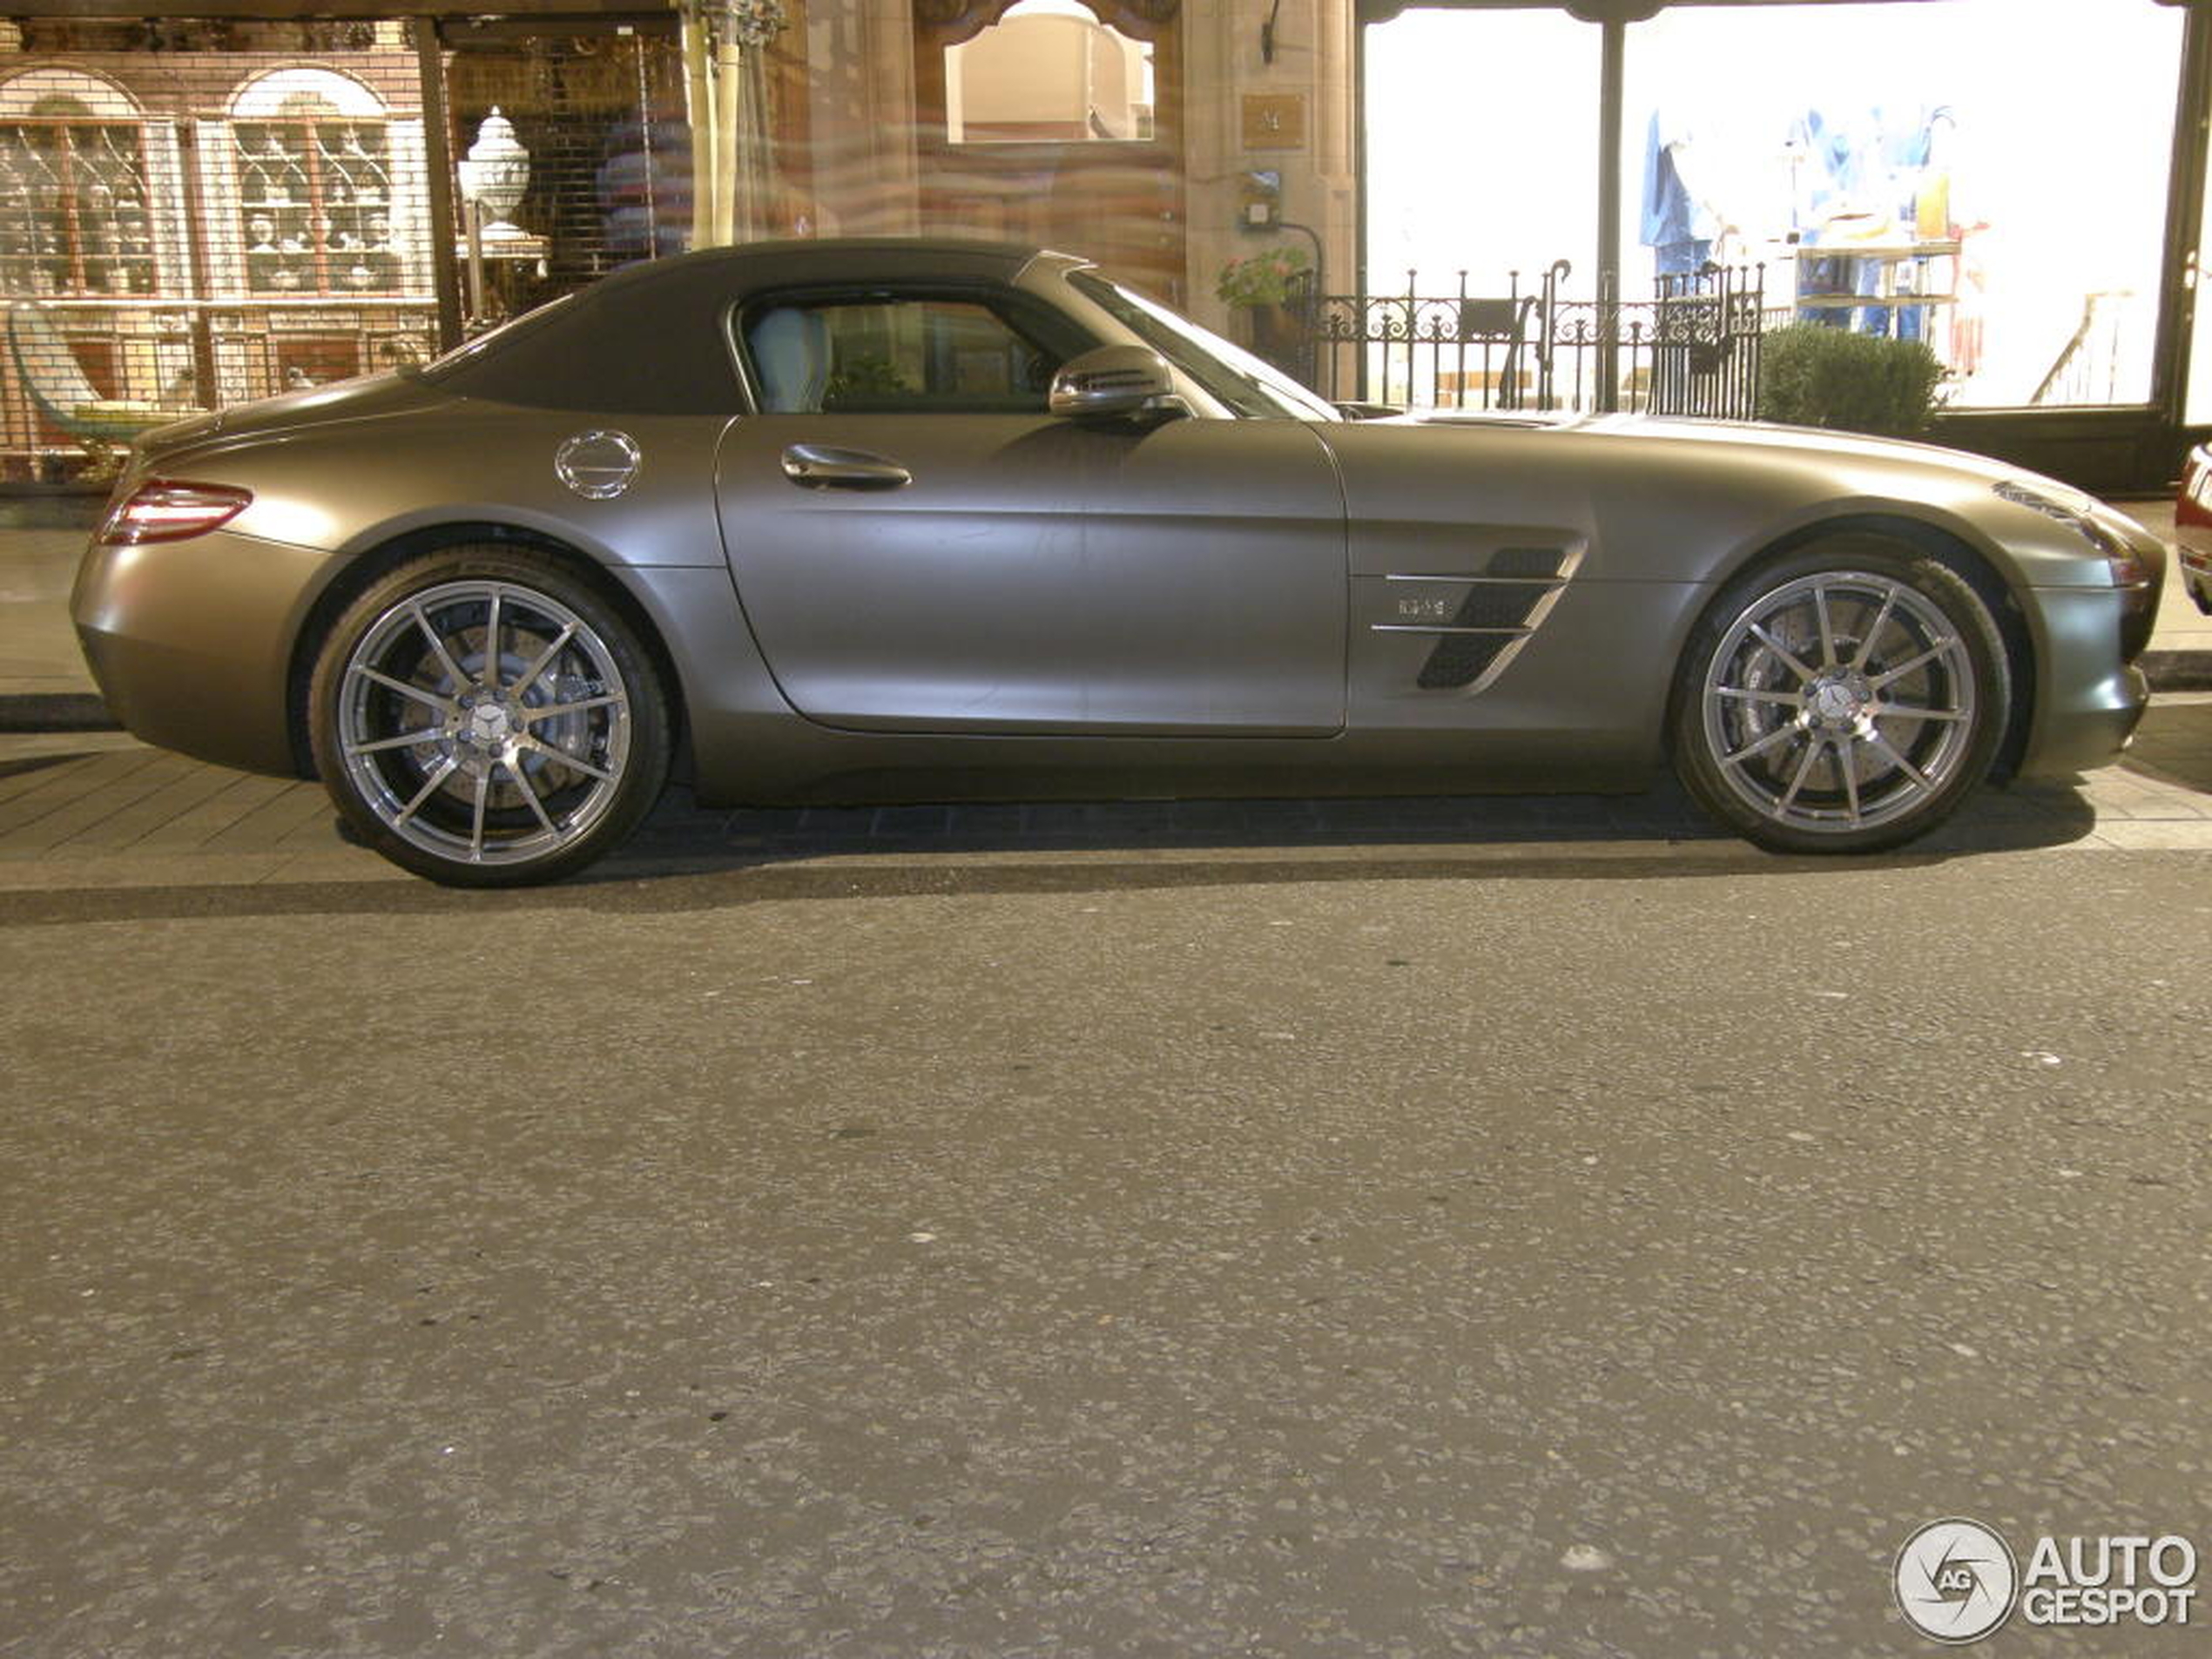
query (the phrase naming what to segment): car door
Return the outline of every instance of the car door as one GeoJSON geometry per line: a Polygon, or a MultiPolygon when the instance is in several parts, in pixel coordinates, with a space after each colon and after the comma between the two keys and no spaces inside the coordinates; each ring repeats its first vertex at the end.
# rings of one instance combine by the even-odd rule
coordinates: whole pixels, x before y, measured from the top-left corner
{"type": "Polygon", "coordinates": [[[1053,734],[1324,736],[1344,725],[1346,590],[1345,511],[1332,462],[1311,429],[1295,421],[1078,421],[1044,413],[1049,374],[1073,347],[1065,320],[1028,313],[1015,293],[876,290],[866,293],[783,296],[748,307],[738,321],[763,411],[732,421],[718,455],[717,504],[737,592],[772,673],[796,709],[820,723],[854,729],[1053,734]]]}

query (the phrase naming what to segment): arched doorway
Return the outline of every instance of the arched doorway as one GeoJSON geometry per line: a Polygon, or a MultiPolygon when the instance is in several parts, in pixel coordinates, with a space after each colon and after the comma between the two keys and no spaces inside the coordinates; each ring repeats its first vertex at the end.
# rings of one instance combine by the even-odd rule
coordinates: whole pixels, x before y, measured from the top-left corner
{"type": "Polygon", "coordinates": [[[1116,275],[1178,305],[1185,301],[1179,0],[920,0],[916,7],[915,76],[922,226],[926,231],[1035,243],[1094,258],[1116,275]]]}

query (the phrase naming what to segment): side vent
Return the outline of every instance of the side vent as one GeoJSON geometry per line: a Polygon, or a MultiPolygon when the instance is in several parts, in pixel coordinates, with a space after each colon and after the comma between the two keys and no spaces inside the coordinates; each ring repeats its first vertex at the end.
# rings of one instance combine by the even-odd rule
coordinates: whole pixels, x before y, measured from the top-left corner
{"type": "Polygon", "coordinates": [[[1473,587],[1446,627],[1456,631],[1440,638],[1417,678],[1417,685],[1423,690],[1458,689],[1472,685],[1531,631],[1533,615],[1552,590],[1535,582],[1502,582],[1473,587]]]}
{"type": "Polygon", "coordinates": [[[1446,613],[1448,597],[1399,609],[1425,617],[1420,622],[1396,621],[1370,624],[1376,633],[1435,636],[1435,643],[1418,671],[1414,684],[1423,691],[1479,691],[1493,682],[1544,620],[1573,576],[1578,559],[1573,550],[1554,547],[1507,547],[1494,550],[1478,576],[1392,574],[1388,583],[1423,584],[1416,591],[1434,593],[1451,586],[1464,590],[1455,608],[1446,613]]]}
{"type": "Polygon", "coordinates": [[[1567,552],[1557,548],[1507,547],[1494,552],[1485,569],[1485,575],[1493,578],[1548,581],[1561,578],[1566,573],[1567,552]]]}
{"type": "Polygon", "coordinates": [[[1463,636],[1440,640],[1422,667],[1415,683],[1422,690],[1450,690],[1468,687],[1498,663],[1500,658],[1520,643],[1518,637],[1495,634],[1463,636]]]}

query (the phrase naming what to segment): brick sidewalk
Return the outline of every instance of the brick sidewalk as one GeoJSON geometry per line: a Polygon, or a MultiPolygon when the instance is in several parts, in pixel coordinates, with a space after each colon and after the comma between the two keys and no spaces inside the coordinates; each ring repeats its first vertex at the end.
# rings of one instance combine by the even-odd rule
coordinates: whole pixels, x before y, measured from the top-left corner
{"type": "MultiPolygon", "coordinates": [[[[1441,860],[1659,858],[1687,863],[1761,857],[1714,828],[1669,780],[1646,794],[1129,803],[1051,803],[846,809],[707,811],[672,790],[630,846],[599,873],[632,879],[775,862],[935,859],[1171,860],[1183,857],[1365,860],[1399,846],[1441,860]]],[[[394,866],[338,837],[333,810],[320,786],[257,777],[185,759],[111,733],[0,738],[0,890],[408,880],[394,866]]],[[[1940,853],[2056,846],[2084,850],[2212,850],[2212,694],[2172,694],[2156,702],[2128,760],[2071,785],[2041,782],[1983,792],[1953,824],[1912,851],[1940,853]]]]}

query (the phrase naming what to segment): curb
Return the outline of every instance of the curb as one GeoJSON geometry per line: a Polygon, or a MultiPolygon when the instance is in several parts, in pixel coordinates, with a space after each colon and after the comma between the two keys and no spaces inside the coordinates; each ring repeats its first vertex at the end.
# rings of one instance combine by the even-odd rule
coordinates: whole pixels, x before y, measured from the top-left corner
{"type": "Polygon", "coordinates": [[[2148,651],[2139,662],[2154,691],[2200,691],[2212,690],[2212,650],[2148,651]]]}
{"type": "MultiPolygon", "coordinates": [[[[97,693],[0,693],[0,734],[21,735],[118,731],[122,728],[97,693]]],[[[2212,691],[2212,650],[2148,651],[2139,663],[2155,692],[2212,691]]]]}
{"type": "Polygon", "coordinates": [[[0,733],[29,734],[117,731],[122,729],[100,697],[93,693],[33,693],[0,694],[0,733]]]}

